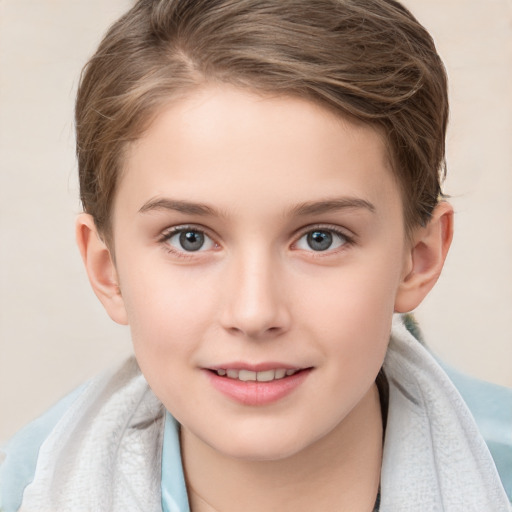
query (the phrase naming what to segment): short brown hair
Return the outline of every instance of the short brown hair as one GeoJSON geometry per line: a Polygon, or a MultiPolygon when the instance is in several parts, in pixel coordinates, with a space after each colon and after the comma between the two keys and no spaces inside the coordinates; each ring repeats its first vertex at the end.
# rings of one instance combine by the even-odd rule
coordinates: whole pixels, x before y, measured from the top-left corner
{"type": "Polygon", "coordinates": [[[431,37],[406,8],[394,0],[140,0],[111,27],[83,71],[76,102],[77,151],[83,209],[94,217],[97,227],[108,239],[110,232],[110,212],[123,162],[123,153],[129,142],[139,138],[163,104],[208,82],[225,83],[258,91],[298,96],[318,102],[342,115],[348,115],[381,129],[386,138],[394,171],[401,188],[407,228],[426,223],[441,194],[440,184],[445,172],[445,134],[448,115],[447,82],[445,70],[431,37]]]}

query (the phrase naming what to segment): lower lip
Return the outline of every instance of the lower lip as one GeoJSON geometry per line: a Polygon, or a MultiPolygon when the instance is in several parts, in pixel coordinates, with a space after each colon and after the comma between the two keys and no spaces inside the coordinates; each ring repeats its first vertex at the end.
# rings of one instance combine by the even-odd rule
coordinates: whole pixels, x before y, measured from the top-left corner
{"type": "Polygon", "coordinates": [[[220,376],[209,370],[204,370],[207,374],[214,388],[230,398],[244,405],[252,406],[265,405],[279,401],[290,394],[302,384],[312,370],[306,369],[300,371],[296,374],[268,382],[248,381],[242,381],[220,376]]]}

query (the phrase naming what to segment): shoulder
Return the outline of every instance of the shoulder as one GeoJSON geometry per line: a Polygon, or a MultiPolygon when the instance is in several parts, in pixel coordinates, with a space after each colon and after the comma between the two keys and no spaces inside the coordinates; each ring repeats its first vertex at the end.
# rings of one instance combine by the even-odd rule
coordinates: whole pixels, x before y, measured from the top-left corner
{"type": "Polygon", "coordinates": [[[487,382],[466,375],[441,362],[441,365],[463,398],[473,416],[494,460],[504,487],[509,498],[512,502],[512,389],[487,382]]]}
{"type": "MultiPolygon", "coordinates": [[[[512,388],[498,385],[475,378],[465,374],[448,365],[436,357],[437,362],[448,376],[468,407],[490,451],[508,497],[512,502],[512,388]]],[[[413,315],[407,314],[402,316],[402,321],[407,329],[421,344],[426,345],[420,328],[413,315]]]]}
{"type": "Polygon", "coordinates": [[[24,490],[31,482],[35,472],[39,450],[42,444],[69,407],[85,388],[86,384],[75,390],[60,401],[40,417],[29,424],[21,430],[4,446],[0,447],[0,512],[14,512],[20,507],[24,490]]]}
{"type": "Polygon", "coordinates": [[[449,376],[432,355],[407,328],[399,317],[395,317],[384,368],[390,387],[390,402],[383,460],[383,494],[391,511],[396,500],[403,500],[402,491],[406,486],[411,503],[428,495],[433,501],[443,505],[454,503],[464,506],[464,510],[509,510],[511,471],[510,412],[502,415],[497,412],[512,405],[509,390],[469,378],[457,379],[453,371],[449,376]],[[482,394],[478,401],[470,401],[467,396],[476,398],[476,389],[482,394]],[[498,405],[498,410],[487,407],[490,400],[498,405]],[[498,443],[504,450],[492,450],[493,443],[498,443]],[[497,472],[501,459],[506,463],[497,472]],[[483,428],[487,421],[487,431],[483,428]]]}

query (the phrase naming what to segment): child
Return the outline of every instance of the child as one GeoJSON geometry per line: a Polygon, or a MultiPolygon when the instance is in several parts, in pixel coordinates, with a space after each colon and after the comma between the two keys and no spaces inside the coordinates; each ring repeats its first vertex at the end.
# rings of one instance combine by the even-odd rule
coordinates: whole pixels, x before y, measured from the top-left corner
{"type": "Polygon", "coordinates": [[[453,210],[440,194],[448,105],[444,70],[430,37],[405,8],[391,0],[141,0],[112,27],[84,71],[76,105],[77,144],[83,212],[77,220],[77,240],[92,287],[113,320],[130,326],[136,356],[115,372],[93,380],[65,400],[24,438],[24,452],[9,449],[3,470],[4,510],[41,511],[254,511],[263,509],[297,511],[506,511],[510,506],[492,459],[465,404],[443,371],[394,314],[414,310],[436,282],[451,242],[453,210]]]}

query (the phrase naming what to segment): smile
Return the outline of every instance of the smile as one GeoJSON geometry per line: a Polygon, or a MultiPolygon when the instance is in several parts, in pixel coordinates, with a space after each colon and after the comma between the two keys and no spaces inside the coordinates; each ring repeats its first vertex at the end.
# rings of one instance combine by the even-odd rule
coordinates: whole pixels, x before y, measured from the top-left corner
{"type": "Polygon", "coordinates": [[[312,372],[314,367],[296,368],[289,367],[284,368],[282,364],[276,364],[273,368],[269,363],[250,368],[239,365],[231,364],[226,368],[219,367],[204,369],[210,383],[215,389],[228,398],[245,406],[261,406],[270,404],[285,398],[299,388],[312,372]]]}
{"type": "Polygon", "coordinates": [[[301,370],[299,369],[286,369],[282,368],[265,370],[266,371],[253,371],[245,369],[220,369],[213,370],[217,375],[231,379],[247,382],[251,381],[264,382],[269,382],[282,379],[286,377],[291,376],[301,370]]]}

